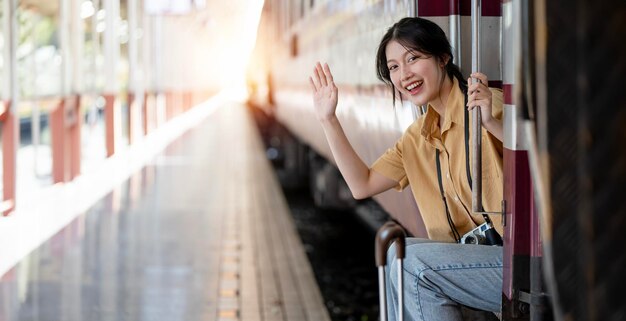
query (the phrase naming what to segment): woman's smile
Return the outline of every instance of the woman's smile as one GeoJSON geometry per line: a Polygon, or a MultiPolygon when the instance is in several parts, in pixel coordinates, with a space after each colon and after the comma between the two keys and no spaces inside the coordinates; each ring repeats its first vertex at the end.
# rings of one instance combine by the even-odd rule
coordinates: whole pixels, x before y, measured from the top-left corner
{"type": "Polygon", "coordinates": [[[404,87],[409,94],[410,95],[416,95],[420,92],[421,88],[422,90],[423,80],[419,80],[419,81],[410,82],[407,86],[404,87]]]}

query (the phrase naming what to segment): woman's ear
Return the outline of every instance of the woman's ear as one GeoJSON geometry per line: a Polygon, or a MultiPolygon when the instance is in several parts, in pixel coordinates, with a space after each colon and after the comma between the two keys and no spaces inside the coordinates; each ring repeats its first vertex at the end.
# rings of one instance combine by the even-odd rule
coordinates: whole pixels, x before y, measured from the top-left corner
{"type": "Polygon", "coordinates": [[[441,67],[445,67],[448,63],[450,59],[450,56],[446,54],[447,55],[444,55],[440,61],[441,67]]]}

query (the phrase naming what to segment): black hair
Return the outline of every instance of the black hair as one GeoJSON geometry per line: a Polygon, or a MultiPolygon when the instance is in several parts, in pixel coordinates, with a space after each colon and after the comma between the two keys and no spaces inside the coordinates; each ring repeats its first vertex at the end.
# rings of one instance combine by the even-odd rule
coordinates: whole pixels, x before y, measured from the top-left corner
{"type": "Polygon", "coordinates": [[[378,79],[389,85],[392,91],[394,106],[396,97],[396,90],[390,78],[390,72],[387,66],[386,47],[392,41],[396,41],[409,50],[415,50],[434,57],[440,61],[444,61],[448,58],[445,70],[450,79],[457,78],[459,86],[463,93],[467,93],[467,84],[459,68],[453,62],[453,57],[450,44],[444,32],[438,25],[431,21],[422,18],[412,17],[408,17],[402,19],[389,28],[381,40],[377,51],[376,60],[376,66],[378,79]]]}

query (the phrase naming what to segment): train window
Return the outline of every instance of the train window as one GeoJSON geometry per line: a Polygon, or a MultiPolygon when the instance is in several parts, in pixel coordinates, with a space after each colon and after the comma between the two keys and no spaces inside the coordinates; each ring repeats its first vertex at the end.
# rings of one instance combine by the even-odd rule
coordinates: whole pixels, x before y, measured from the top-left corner
{"type": "Polygon", "coordinates": [[[298,54],[298,38],[297,34],[293,34],[290,41],[291,56],[295,58],[298,54]]]}

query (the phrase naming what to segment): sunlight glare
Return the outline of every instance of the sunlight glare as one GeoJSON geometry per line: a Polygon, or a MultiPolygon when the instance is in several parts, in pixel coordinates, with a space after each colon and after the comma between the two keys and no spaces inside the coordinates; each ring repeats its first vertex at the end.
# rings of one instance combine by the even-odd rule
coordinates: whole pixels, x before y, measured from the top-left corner
{"type": "Polygon", "coordinates": [[[238,100],[244,100],[247,94],[245,81],[246,77],[246,69],[256,42],[257,30],[260,19],[264,1],[262,0],[257,0],[253,1],[245,1],[244,11],[240,13],[237,19],[232,19],[229,28],[222,28],[227,31],[223,34],[225,38],[223,43],[224,47],[220,54],[217,61],[222,62],[219,67],[219,74],[221,78],[221,87],[226,90],[238,100]]]}

